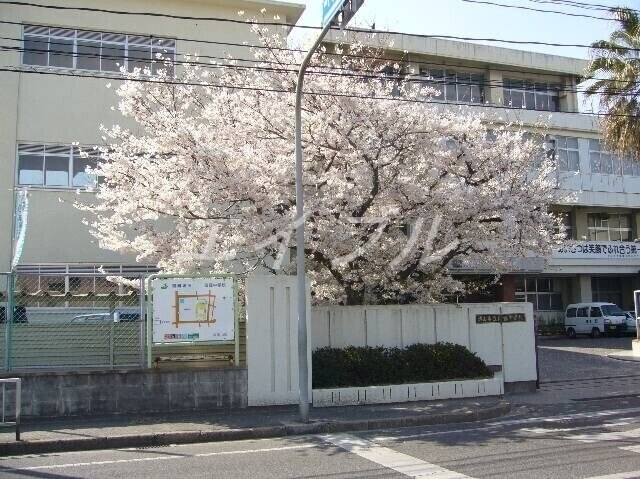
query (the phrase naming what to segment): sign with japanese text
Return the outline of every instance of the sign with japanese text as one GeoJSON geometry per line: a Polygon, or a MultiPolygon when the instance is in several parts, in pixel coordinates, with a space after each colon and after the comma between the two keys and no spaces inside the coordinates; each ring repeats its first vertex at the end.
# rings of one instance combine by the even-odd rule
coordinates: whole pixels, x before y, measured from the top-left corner
{"type": "Polygon", "coordinates": [[[365,0],[323,0],[322,7],[322,27],[332,24],[338,25],[342,27],[346,26],[363,4],[365,0]]]}
{"type": "Polygon", "coordinates": [[[564,245],[554,252],[553,258],[579,259],[610,259],[633,258],[640,259],[640,245],[632,242],[577,242],[570,244],[564,245]]]}
{"type": "Polygon", "coordinates": [[[160,277],[152,280],[151,284],[153,296],[153,343],[206,342],[233,341],[235,337],[235,291],[233,278],[229,277],[160,277]]]}
{"type": "Polygon", "coordinates": [[[491,323],[498,323],[521,322],[526,322],[526,317],[524,313],[510,313],[506,314],[476,314],[476,324],[491,323]]]}
{"type": "Polygon", "coordinates": [[[322,25],[323,27],[332,21],[340,9],[343,5],[343,0],[323,0],[322,9],[322,25]]]}

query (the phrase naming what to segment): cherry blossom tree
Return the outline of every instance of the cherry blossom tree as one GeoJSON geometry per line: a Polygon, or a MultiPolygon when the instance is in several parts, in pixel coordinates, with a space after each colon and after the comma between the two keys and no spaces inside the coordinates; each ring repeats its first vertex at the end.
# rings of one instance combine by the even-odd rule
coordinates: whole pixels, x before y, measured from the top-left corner
{"type": "MultiPolygon", "coordinates": [[[[347,55],[338,47],[317,52],[307,76],[303,108],[304,181],[307,267],[315,300],[357,304],[365,301],[436,300],[446,293],[462,290],[465,286],[451,275],[451,260],[481,264],[497,273],[508,271],[515,257],[547,255],[560,238],[553,232],[558,223],[547,207],[558,199],[552,169],[538,138],[525,137],[520,125],[494,123],[471,109],[430,103],[434,90],[398,65],[381,60],[383,51],[361,44],[350,44],[347,55]]],[[[152,262],[169,272],[265,270],[284,273],[295,271],[288,252],[294,245],[294,89],[301,52],[287,49],[285,39],[262,26],[253,26],[262,45],[253,49],[254,63],[231,59],[214,65],[193,56],[174,76],[137,72],[117,90],[120,112],[135,128],[115,126],[104,130],[103,161],[98,168],[97,201],[77,205],[93,214],[88,224],[102,248],[136,254],[139,262],[152,262]]]]}

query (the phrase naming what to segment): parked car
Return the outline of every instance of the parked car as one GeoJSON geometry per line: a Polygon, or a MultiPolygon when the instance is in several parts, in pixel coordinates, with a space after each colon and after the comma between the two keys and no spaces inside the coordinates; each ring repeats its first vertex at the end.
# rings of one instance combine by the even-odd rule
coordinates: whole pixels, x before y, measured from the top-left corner
{"type": "Polygon", "coordinates": [[[140,313],[139,309],[133,308],[119,308],[114,311],[113,318],[115,322],[135,322],[140,321],[140,313]]]}
{"type": "Polygon", "coordinates": [[[627,329],[627,317],[624,311],[618,306],[612,303],[598,302],[591,303],[580,303],[567,305],[564,322],[566,335],[573,338],[578,334],[587,334],[594,338],[600,336],[604,333],[611,334],[619,334],[624,333],[627,329]]]}
{"type": "Polygon", "coordinates": [[[78,315],[72,318],[71,323],[102,323],[112,321],[112,316],[108,313],[99,313],[95,314],[88,314],[78,315]]]}
{"type": "Polygon", "coordinates": [[[625,311],[626,318],[627,332],[630,333],[636,334],[637,331],[636,326],[636,322],[635,311],[625,311]]]}
{"type": "Polygon", "coordinates": [[[91,313],[78,315],[72,318],[71,323],[84,323],[107,322],[113,321],[114,322],[133,322],[140,321],[140,314],[139,310],[131,308],[118,308],[112,313],[91,313]]]}

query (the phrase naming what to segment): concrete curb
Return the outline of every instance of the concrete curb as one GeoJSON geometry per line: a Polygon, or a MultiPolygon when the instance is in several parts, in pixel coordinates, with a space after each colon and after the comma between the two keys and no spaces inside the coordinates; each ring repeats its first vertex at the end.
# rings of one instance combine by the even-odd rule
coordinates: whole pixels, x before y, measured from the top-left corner
{"type": "Polygon", "coordinates": [[[635,356],[630,352],[626,352],[622,353],[613,353],[607,354],[607,357],[618,360],[632,362],[640,362],[640,356],[635,356]]]}
{"type": "Polygon", "coordinates": [[[292,424],[251,428],[210,431],[183,431],[160,433],[137,434],[118,436],[15,442],[0,444],[0,456],[28,454],[33,454],[121,448],[163,446],[171,444],[182,444],[256,439],[353,431],[361,431],[381,429],[469,422],[496,418],[506,414],[511,410],[511,403],[501,400],[497,405],[486,408],[460,412],[407,416],[403,417],[374,419],[368,420],[318,421],[307,424],[292,424]]]}

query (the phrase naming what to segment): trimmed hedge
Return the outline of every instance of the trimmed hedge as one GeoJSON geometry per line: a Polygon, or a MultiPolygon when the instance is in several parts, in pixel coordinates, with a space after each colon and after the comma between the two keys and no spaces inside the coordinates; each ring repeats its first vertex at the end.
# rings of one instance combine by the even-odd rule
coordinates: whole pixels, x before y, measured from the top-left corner
{"type": "Polygon", "coordinates": [[[483,360],[464,346],[450,343],[437,343],[435,344],[416,344],[401,348],[367,347],[348,347],[343,349],[324,347],[313,352],[313,388],[349,387],[427,382],[457,379],[473,379],[493,376],[483,360]]]}

